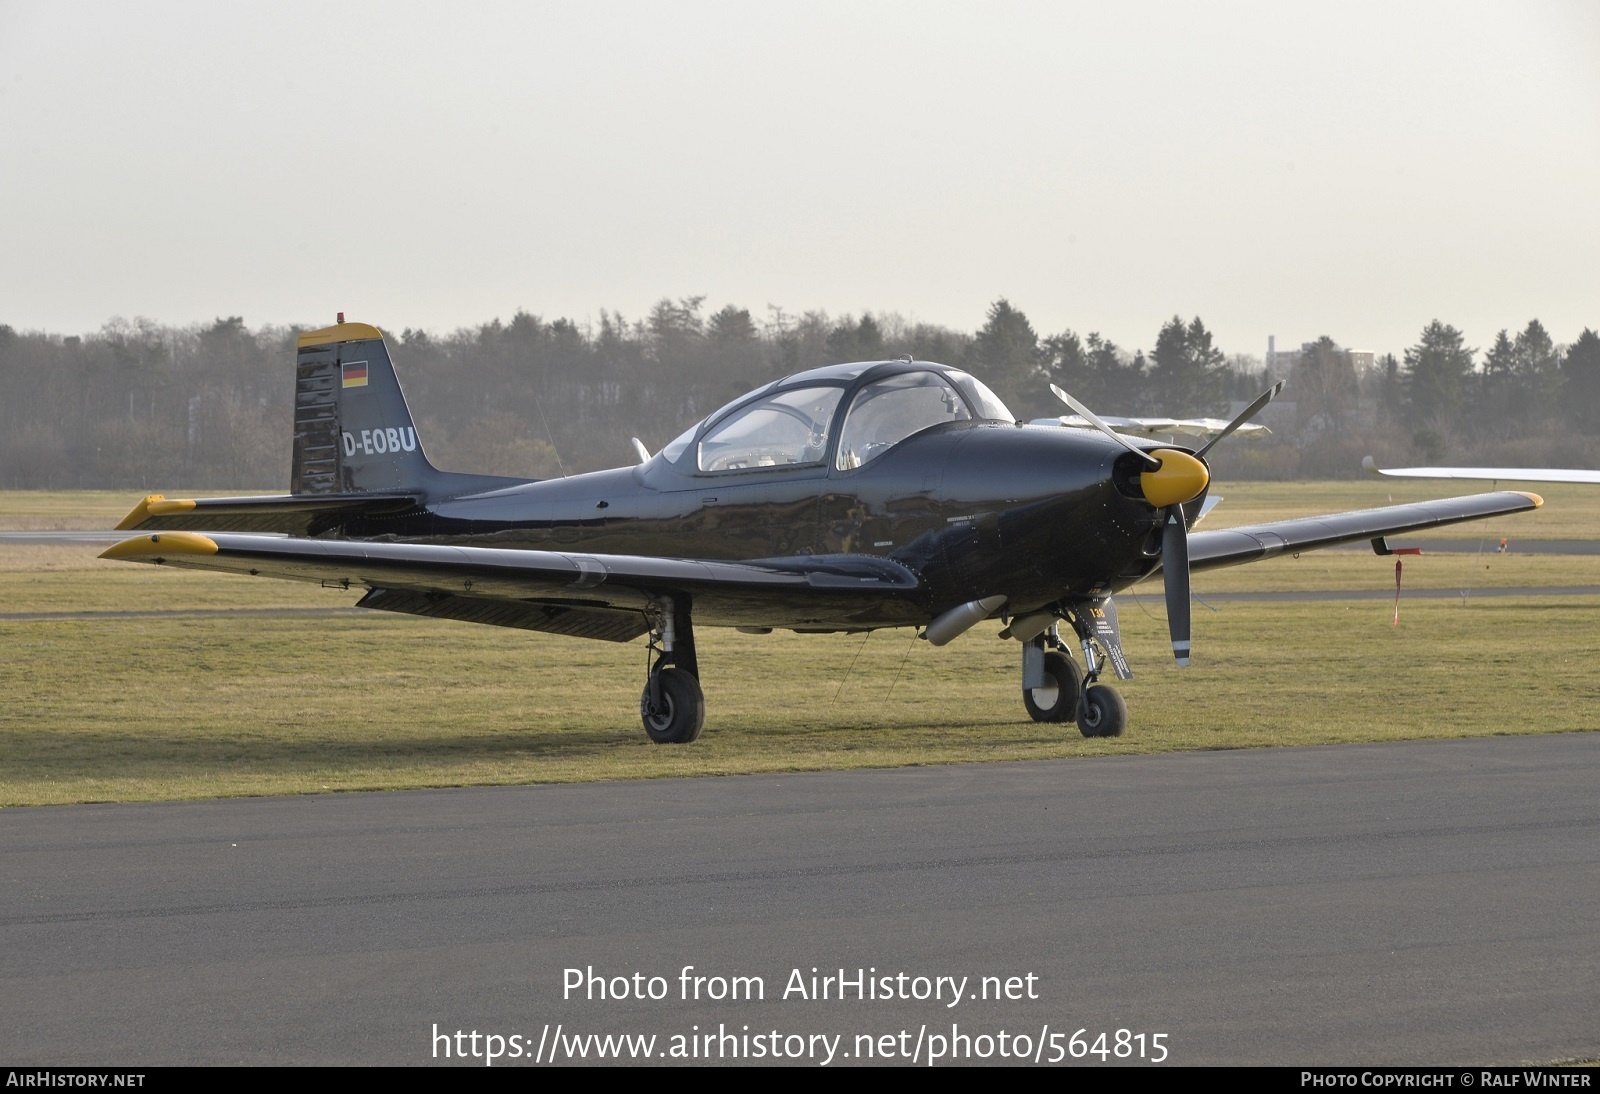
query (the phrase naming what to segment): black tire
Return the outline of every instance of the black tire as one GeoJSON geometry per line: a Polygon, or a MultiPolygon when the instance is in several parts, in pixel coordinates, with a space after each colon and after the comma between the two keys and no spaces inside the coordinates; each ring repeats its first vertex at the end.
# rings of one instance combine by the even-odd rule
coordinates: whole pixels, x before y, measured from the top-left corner
{"type": "Polygon", "coordinates": [[[1071,722],[1076,716],[1083,689],[1083,673],[1072,659],[1059,651],[1052,650],[1045,653],[1044,669],[1047,685],[1043,688],[1023,690],[1023,700],[1030,717],[1037,722],[1071,722]]]}
{"type": "Polygon", "coordinates": [[[648,685],[641,696],[641,716],[645,730],[651,741],[659,744],[692,742],[698,738],[703,728],[705,709],[703,691],[694,675],[668,667],[658,673],[659,706],[653,709],[648,685]]]}
{"type": "Polygon", "coordinates": [[[1119,737],[1125,731],[1128,719],[1126,703],[1120,693],[1108,686],[1095,684],[1085,690],[1077,712],[1077,721],[1082,735],[1086,737],[1119,737]]]}

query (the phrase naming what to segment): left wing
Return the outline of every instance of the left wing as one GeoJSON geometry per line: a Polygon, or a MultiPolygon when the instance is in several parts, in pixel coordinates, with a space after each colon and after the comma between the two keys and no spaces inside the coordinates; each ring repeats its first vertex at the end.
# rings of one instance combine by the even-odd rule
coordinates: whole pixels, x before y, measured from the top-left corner
{"type": "Polygon", "coordinates": [[[1191,569],[1207,569],[1250,562],[1288,552],[1297,552],[1442,526],[1470,520],[1536,509],[1544,502],[1537,494],[1518,492],[1497,492],[1254,525],[1231,529],[1190,533],[1188,540],[1191,569]]]}
{"type": "Polygon", "coordinates": [[[806,627],[848,629],[870,622],[878,626],[927,621],[921,581],[909,569],[887,559],[857,555],[824,555],[732,562],[405,543],[289,538],[257,535],[162,532],[122,541],[102,553],[103,558],[316,582],[326,587],[369,590],[359,606],[626,642],[647,631],[646,611],[659,596],[688,596],[697,620],[708,625],[806,627]]]}

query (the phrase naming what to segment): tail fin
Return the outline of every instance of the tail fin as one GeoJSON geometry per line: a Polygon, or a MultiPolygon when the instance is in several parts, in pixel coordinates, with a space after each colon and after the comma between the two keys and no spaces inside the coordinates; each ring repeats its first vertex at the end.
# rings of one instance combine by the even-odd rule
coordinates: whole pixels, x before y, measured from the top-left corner
{"type": "Polygon", "coordinates": [[[304,333],[299,337],[291,491],[290,495],[179,499],[150,494],[116,527],[120,530],[169,530],[270,532],[304,536],[343,531],[353,522],[406,514],[428,500],[485,492],[536,480],[445,472],[435,469],[423,451],[380,331],[369,325],[341,321],[337,326],[304,333]]]}
{"type": "Polygon", "coordinates": [[[303,333],[299,336],[296,376],[295,416],[291,492],[296,495],[412,491],[430,485],[440,475],[428,460],[417,437],[414,424],[380,331],[368,324],[342,322],[336,326],[303,333]]]}
{"type": "Polygon", "coordinates": [[[427,496],[454,495],[490,490],[535,480],[438,471],[427,459],[380,330],[367,324],[341,321],[338,325],[300,334],[298,343],[291,494],[298,495],[409,493],[427,496]]]}

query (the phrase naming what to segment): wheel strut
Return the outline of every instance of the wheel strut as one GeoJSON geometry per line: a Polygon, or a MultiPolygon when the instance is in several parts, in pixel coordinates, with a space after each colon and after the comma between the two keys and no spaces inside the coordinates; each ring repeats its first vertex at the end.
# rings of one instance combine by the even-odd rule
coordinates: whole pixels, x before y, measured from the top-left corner
{"type": "MultiPolygon", "coordinates": [[[[1126,729],[1128,717],[1125,699],[1115,689],[1098,681],[1106,661],[1098,636],[1086,612],[1080,609],[1067,612],[1067,617],[1078,637],[1082,648],[1085,671],[1082,692],[1074,715],[1083,737],[1120,737],[1126,729]]],[[[1109,624],[1110,641],[1109,654],[1121,675],[1129,675],[1121,654],[1113,614],[1109,624]]],[[[1103,610],[1111,611],[1108,599],[1103,610]]]]}
{"type": "Polygon", "coordinates": [[[648,647],[653,660],[640,701],[641,718],[648,737],[656,743],[687,743],[696,740],[704,725],[704,695],[698,679],[697,662],[688,602],[664,596],[653,607],[648,647]]]}

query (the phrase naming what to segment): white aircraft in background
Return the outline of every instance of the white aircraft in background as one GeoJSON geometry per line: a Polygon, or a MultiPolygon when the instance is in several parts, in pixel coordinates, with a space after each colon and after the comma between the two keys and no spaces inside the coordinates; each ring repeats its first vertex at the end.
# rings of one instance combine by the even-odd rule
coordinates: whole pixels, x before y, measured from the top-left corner
{"type": "Polygon", "coordinates": [[[1600,484],[1600,470],[1548,468],[1448,467],[1379,468],[1372,457],[1366,455],[1361,463],[1365,472],[1380,477],[1449,479],[1504,480],[1526,482],[1577,483],[1600,484]]]}
{"type": "MultiPolygon", "coordinates": [[[[1222,419],[1208,418],[1177,419],[1153,417],[1122,417],[1101,415],[1099,420],[1116,432],[1136,436],[1174,439],[1178,436],[1205,437],[1215,436],[1226,430],[1230,423],[1222,419]]],[[[1075,414],[1029,420],[1031,425],[1059,425],[1076,428],[1095,429],[1095,425],[1081,415],[1075,414]]],[[[1257,438],[1269,435],[1271,431],[1266,427],[1252,422],[1236,427],[1234,431],[1241,437],[1257,438]]]]}

